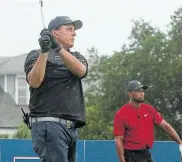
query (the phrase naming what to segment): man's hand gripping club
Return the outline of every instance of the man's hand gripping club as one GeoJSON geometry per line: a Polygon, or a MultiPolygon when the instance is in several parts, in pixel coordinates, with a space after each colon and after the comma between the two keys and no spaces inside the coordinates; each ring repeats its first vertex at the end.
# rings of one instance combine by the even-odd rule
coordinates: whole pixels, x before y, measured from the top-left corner
{"type": "Polygon", "coordinates": [[[41,50],[41,53],[45,53],[49,52],[49,51],[51,48],[52,44],[49,36],[45,35],[43,35],[38,39],[41,50]]]}
{"type": "Polygon", "coordinates": [[[47,29],[43,29],[40,34],[42,38],[43,37],[49,37],[51,42],[51,48],[54,49],[55,52],[59,52],[62,48],[60,44],[58,43],[54,37],[47,29]]]}

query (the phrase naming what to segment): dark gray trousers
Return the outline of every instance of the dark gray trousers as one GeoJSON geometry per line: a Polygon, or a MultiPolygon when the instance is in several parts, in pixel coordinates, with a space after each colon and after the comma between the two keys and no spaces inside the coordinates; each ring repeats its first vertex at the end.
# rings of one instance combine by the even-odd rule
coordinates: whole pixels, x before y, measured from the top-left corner
{"type": "Polygon", "coordinates": [[[43,162],[75,162],[76,160],[76,144],[78,135],[77,133],[77,129],[75,128],[67,128],[67,126],[58,122],[49,121],[45,122],[38,122],[32,123],[32,126],[31,131],[33,148],[41,160],[43,162]]]}
{"type": "Polygon", "coordinates": [[[125,162],[153,162],[151,154],[149,150],[148,149],[146,150],[133,150],[135,151],[128,150],[124,150],[125,160],[125,162]]]}

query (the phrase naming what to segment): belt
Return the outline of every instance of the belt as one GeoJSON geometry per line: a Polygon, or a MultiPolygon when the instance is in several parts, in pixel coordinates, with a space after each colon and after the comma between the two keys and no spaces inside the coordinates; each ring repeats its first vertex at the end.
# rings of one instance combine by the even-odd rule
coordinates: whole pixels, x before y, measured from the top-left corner
{"type": "Polygon", "coordinates": [[[126,152],[148,152],[150,150],[148,149],[142,149],[138,150],[123,150],[126,152]]]}
{"type": "Polygon", "coordinates": [[[61,123],[67,126],[67,128],[75,128],[75,122],[71,121],[72,120],[67,120],[62,118],[50,117],[31,117],[30,120],[31,123],[39,122],[50,121],[61,123]]]}

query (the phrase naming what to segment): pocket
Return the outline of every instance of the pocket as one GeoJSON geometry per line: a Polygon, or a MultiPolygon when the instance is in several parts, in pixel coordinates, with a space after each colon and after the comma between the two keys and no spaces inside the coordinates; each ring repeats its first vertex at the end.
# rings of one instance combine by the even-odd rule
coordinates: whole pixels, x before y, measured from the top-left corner
{"type": "Polygon", "coordinates": [[[33,149],[39,156],[43,156],[42,155],[45,151],[46,147],[45,138],[46,134],[45,125],[43,122],[36,122],[32,124],[31,134],[32,138],[32,143],[33,149]]]}
{"type": "Polygon", "coordinates": [[[36,153],[37,155],[39,151],[37,150],[39,150],[38,146],[37,137],[37,131],[36,131],[33,129],[31,129],[32,145],[33,149],[36,153]]]}

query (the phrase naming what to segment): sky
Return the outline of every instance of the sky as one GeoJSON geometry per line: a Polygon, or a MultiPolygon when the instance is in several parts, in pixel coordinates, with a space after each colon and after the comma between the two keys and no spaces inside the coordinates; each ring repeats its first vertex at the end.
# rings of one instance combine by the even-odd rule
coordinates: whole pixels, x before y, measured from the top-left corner
{"type": "MultiPolygon", "coordinates": [[[[128,43],[128,38],[133,25],[132,19],[137,20],[141,18],[152,23],[155,26],[165,31],[170,21],[170,17],[177,8],[181,6],[181,0],[43,0],[43,12],[45,25],[47,26],[50,20],[58,16],[68,16],[73,20],[80,19],[83,23],[83,27],[77,31],[77,35],[75,41],[75,45],[72,50],[80,51],[84,56],[88,48],[95,47],[101,55],[106,54],[110,54],[114,51],[119,51],[124,43],[128,43]]],[[[1,22],[0,29],[0,45],[1,49],[0,56],[16,56],[30,51],[30,50],[39,48],[38,40],[39,34],[43,27],[39,0],[0,0],[0,18],[1,22]]]]}

